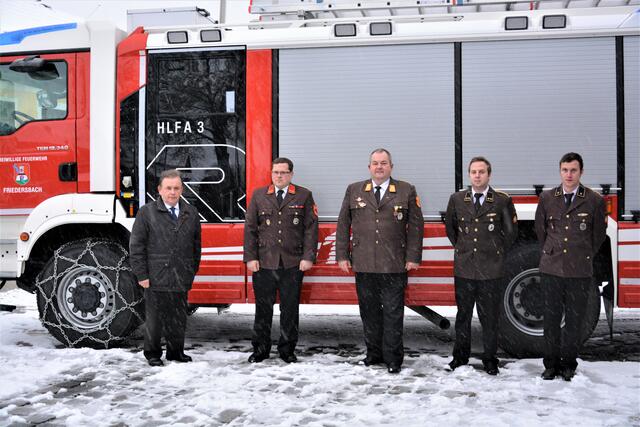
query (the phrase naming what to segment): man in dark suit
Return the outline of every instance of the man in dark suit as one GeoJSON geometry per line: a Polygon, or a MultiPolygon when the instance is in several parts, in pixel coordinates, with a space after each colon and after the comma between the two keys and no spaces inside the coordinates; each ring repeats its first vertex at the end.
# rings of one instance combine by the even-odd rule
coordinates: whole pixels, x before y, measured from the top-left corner
{"type": "Polygon", "coordinates": [[[299,308],[300,294],[304,272],[310,269],[315,261],[317,249],[318,227],[317,209],[310,191],[303,187],[292,184],[293,164],[288,158],[278,158],[272,161],[272,185],[254,190],[246,215],[244,234],[244,257],[248,270],[253,273],[253,285],[256,301],[256,310],[252,340],[253,352],[249,358],[249,363],[258,363],[269,357],[271,346],[271,329],[274,303],[278,291],[280,298],[280,336],[278,347],[280,358],[288,363],[296,362],[297,358],[294,352],[298,337],[299,308]]]}
{"type": "Polygon", "coordinates": [[[144,334],[144,354],[150,366],[162,366],[162,350],[160,341],[163,329],[167,344],[166,356],[167,360],[181,362],[190,362],[192,358],[184,353],[184,343],[187,313],[187,296],[200,263],[201,253],[201,227],[197,209],[180,199],[183,188],[180,173],[176,170],[169,170],[161,173],[158,191],[160,196],[154,203],[149,203],[140,208],[133,226],[130,241],[130,257],[132,269],[145,293],[145,306],[146,318],[144,334]]]}
{"type": "Polygon", "coordinates": [[[404,291],[407,284],[407,271],[418,269],[421,260],[424,225],[420,202],[414,186],[409,183],[392,179],[391,174],[393,166],[390,153],[384,149],[376,149],[370,154],[369,167],[371,178],[348,186],[339,215],[336,237],[336,258],[341,269],[349,274],[351,267],[355,273],[356,286],[367,351],[366,357],[363,361],[366,366],[386,362],[389,373],[399,373],[404,358],[403,342],[404,291]],[[350,230],[353,238],[350,246],[350,230]]]}
{"type": "Polygon", "coordinates": [[[491,375],[497,375],[499,371],[496,355],[499,308],[504,285],[504,262],[507,251],[517,237],[517,218],[515,208],[511,199],[506,193],[499,192],[490,187],[491,165],[485,157],[475,157],[469,162],[468,171],[472,188],[454,193],[450,197],[445,218],[447,235],[455,248],[454,263],[454,277],[457,312],[455,325],[456,339],[453,351],[453,360],[448,364],[451,370],[468,363],[471,344],[471,325],[474,304],[477,304],[478,314],[483,334],[484,353],[482,358],[485,371],[491,375]]]}
{"type": "Polygon", "coordinates": [[[544,336],[545,342],[543,379],[550,380],[560,375],[565,381],[570,381],[576,373],[578,353],[581,345],[581,333],[589,292],[589,287],[596,286],[593,282],[593,260],[606,237],[607,217],[604,199],[598,194],[579,183],[583,172],[583,159],[578,153],[567,153],[560,159],[560,169],[561,185],[541,194],[535,216],[535,228],[542,251],[540,263],[541,283],[544,294],[544,336]],[[563,313],[565,318],[566,341],[561,344],[561,324],[563,313]]]}

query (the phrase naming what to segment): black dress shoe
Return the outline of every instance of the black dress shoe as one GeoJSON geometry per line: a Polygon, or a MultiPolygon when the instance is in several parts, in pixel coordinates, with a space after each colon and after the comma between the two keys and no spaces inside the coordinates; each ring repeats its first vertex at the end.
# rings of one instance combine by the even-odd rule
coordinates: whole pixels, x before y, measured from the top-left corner
{"type": "Polygon", "coordinates": [[[266,355],[254,352],[249,356],[248,361],[250,363],[259,363],[263,361],[264,360],[269,358],[269,356],[268,354],[266,355]]]}
{"type": "Polygon", "coordinates": [[[562,378],[566,381],[571,381],[572,379],[575,375],[575,369],[568,367],[564,367],[561,373],[562,378]]]}
{"type": "Polygon", "coordinates": [[[152,359],[148,359],[148,364],[151,366],[163,366],[164,364],[161,359],[157,358],[150,358],[152,359]]]}
{"type": "Polygon", "coordinates": [[[388,367],[388,373],[393,374],[397,374],[401,372],[401,367],[398,365],[393,364],[389,364],[388,367]]]}
{"type": "Polygon", "coordinates": [[[499,370],[496,362],[492,361],[491,361],[483,363],[484,369],[487,374],[494,376],[498,374],[499,370]]]}
{"type": "Polygon", "coordinates": [[[185,354],[181,354],[176,357],[167,357],[167,360],[170,361],[174,361],[182,363],[185,363],[192,362],[192,358],[189,356],[185,354]]]}
{"type": "Polygon", "coordinates": [[[542,372],[541,378],[545,380],[552,380],[558,375],[558,371],[554,368],[546,368],[543,373],[542,372]]]}
{"type": "Polygon", "coordinates": [[[456,358],[454,358],[448,365],[451,371],[453,371],[457,368],[461,366],[465,365],[469,362],[466,362],[460,359],[456,358]]]}
{"type": "Polygon", "coordinates": [[[290,354],[286,355],[280,355],[280,357],[284,362],[289,363],[294,363],[298,361],[297,356],[296,358],[295,354],[290,354]]]}
{"type": "Polygon", "coordinates": [[[369,356],[366,356],[362,361],[363,364],[368,367],[368,366],[375,365],[383,363],[383,359],[381,358],[369,356]]]}

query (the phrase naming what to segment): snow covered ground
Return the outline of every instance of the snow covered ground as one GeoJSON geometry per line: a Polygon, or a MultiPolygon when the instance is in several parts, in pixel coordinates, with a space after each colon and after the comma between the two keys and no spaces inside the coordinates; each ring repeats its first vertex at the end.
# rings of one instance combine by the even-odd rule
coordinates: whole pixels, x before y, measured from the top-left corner
{"type": "MultiPolygon", "coordinates": [[[[261,364],[251,365],[246,362],[249,352],[253,306],[237,306],[236,310],[219,316],[212,310],[201,310],[189,320],[187,353],[194,357],[194,363],[184,364],[169,362],[162,368],[150,368],[142,357],[140,340],[133,340],[130,347],[110,350],[65,349],[40,325],[34,296],[18,290],[0,293],[0,303],[19,305],[14,313],[0,313],[0,425],[46,424],[51,425],[105,425],[358,426],[535,426],[539,425],[622,426],[640,426],[640,365],[639,361],[581,361],[577,375],[572,382],[542,380],[538,377],[543,368],[540,359],[516,360],[502,357],[501,374],[492,378],[481,371],[481,361],[472,358],[472,364],[449,373],[443,369],[450,358],[452,332],[439,331],[416,316],[407,316],[405,329],[407,353],[403,370],[399,375],[389,375],[383,367],[368,368],[358,364],[363,352],[360,321],[352,307],[344,307],[339,315],[309,307],[301,319],[300,363],[287,365],[275,356],[261,364]]],[[[626,314],[635,321],[632,328],[638,329],[640,314],[637,310],[626,314]]]]}

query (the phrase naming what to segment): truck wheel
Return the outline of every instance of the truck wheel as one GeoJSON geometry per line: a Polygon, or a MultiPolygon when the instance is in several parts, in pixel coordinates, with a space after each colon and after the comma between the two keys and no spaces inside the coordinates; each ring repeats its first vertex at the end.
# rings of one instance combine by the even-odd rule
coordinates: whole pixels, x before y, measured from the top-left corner
{"type": "MultiPolygon", "coordinates": [[[[538,268],[540,257],[540,252],[538,244],[527,244],[516,248],[510,252],[506,266],[506,276],[507,284],[501,301],[499,327],[499,345],[506,352],[515,357],[521,358],[532,357],[542,357],[544,351],[543,322],[544,300],[540,280],[540,273],[538,268]]],[[[587,340],[595,328],[600,315],[600,298],[598,289],[595,285],[591,287],[582,335],[582,342],[587,340]]],[[[561,324],[564,329],[564,318],[561,324]]]]}
{"type": "Polygon", "coordinates": [[[143,322],[143,294],[129,265],[128,252],[125,248],[116,242],[96,239],[85,239],[68,243],[57,249],[36,279],[38,306],[41,321],[51,334],[66,346],[79,347],[109,348],[120,343],[136,328],[143,322]]]}

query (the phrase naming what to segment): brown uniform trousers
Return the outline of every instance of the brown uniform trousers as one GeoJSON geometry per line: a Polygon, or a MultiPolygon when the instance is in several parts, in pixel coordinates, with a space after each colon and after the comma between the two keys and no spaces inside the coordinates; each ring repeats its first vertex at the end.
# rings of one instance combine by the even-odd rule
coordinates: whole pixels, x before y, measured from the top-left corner
{"type": "Polygon", "coordinates": [[[544,364],[546,368],[576,368],[578,354],[581,344],[582,329],[587,326],[583,323],[590,287],[597,286],[593,282],[593,259],[606,237],[606,210],[604,200],[600,195],[580,184],[570,205],[566,206],[562,186],[541,193],[535,217],[535,228],[542,251],[540,263],[541,281],[544,294],[544,331],[545,345],[544,364]],[[562,344],[561,323],[563,313],[565,317],[565,342],[562,344]]]}
{"type": "Polygon", "coordinates": [[[447,235],[455,248],[454,265],[455,289],[457,312],[455,325],[456,339],[453,351],[453,357],[467,364],[470,355],[471,341],[471,325],[474,304],[477,304],[478,314],[482,329],[484,350],[483,362],[498,362],[495,356],[497,349],[497,335],[500,300],[504,284],[504,262],[507,251],[517,238],[517,218],[515,208],[509,195],[499,192],[489,187],[484,202],[476,212],[471,190],[460,191],[451,195],[446,212],[445,221],[447,235]]]}
{"type": "Polygon", "coordinates": [[[256,311],[252,341],[254,352],[260,355],[268,356],[271,346],[271,328],[276,292],[280,297],[280,338],[278,344],[279,353],[283,356],[293,354],[298,338],[299,305],[303,274],[299,269],[300,260],[316,261],[318,225],[316,208],[311,191],[291,183],[282,203],[278,202],[274,185],[263,187],[254,191],[246,216],[244,235],[244,262],[259,260],[260,270],[253,274],[253,284],[256,301],[256,311]]]}
{"type": "Polygon", "coordinates": [[[414,185],[392,179],[379,204],[376,200],[371,179],[348,185],[338,220],[336,242],[336,257],[338,261],[350,260],[356,276],[356,287],[363,326],[368,358],[399,367],[404,357],[403,344],[404,290],[407,283],[406,262],[421,263],[424,223],[419,200],[414,185]],[[350,230],[352,237],[350,246],[350,230]]]}

